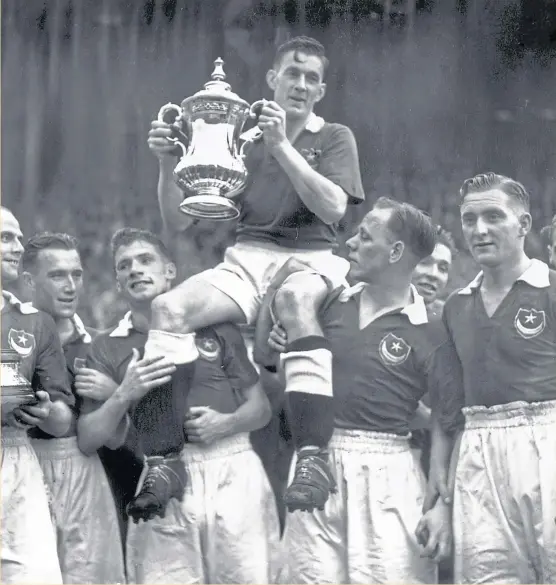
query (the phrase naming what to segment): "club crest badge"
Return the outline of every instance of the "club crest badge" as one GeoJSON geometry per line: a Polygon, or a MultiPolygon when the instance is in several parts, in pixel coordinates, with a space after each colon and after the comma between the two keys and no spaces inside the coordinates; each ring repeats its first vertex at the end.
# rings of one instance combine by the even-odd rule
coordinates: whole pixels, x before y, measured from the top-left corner
{"type": "Polygon", "coordinates": [[[311,167],[317,167],[321,156],[323,151],[310,148],[312,149],[301,149],[300,152],[305,159],[311,167]]]}
{"type": "Polygon", "coordinates": [[[383,362],[387,365],[397,366],[405,362],[411,351],[411,347],[402,338],[398,337],[392,333],[388,333],[382,340],[379,345],[379,354],[383,362]]]}
{"type": "Polygon", "coordinates": [[[76,372],[86,367],[86,359],[78,357],[74,358],[73,366],[73,370],[76,372]]]}
{"type": "Polygon", "coordinates": [[[519,335],[525,339],[531,339],[539,335],[546,328],[546,316],[544,311],[530,308],[520,308],[515,316],[514,325],[519,335]]]}
{"type": "Polygon", "coordinates": [[[10,329],[8,335],[8,341],[11,348],[23,357],[29,357],[35,348],[35,339],[34,335],[21,330],[10,329]]]}
{"type": "Polygon", "coordinates": [[[218,341],[212,338],[202,337],[200,338],[196,338],[196,345],[200,356],[208,361],[213,361],[217,360],[220,354],[220,347],[218,341]]]}

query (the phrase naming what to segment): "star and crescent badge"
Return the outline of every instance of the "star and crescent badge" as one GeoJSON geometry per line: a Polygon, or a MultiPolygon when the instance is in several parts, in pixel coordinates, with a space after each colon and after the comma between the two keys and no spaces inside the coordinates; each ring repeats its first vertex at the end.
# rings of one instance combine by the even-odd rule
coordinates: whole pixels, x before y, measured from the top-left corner
{"type": "Polygon", "coordinates": [[[212,338],[206,337],[202,337],[200,338],[196,338],[195,342],[200,356],[208,361],[214,361],[219,358],[220,352],[220,347],[218,341],[212,338]]]}
{"type": "Polygon", "coordinates": [[[398,337],[392,333],[388,333],[381,341],[379,345],[379,354],[383,362],[387,365],[391,365],[396,366],[401,364],[406,361],[411,351],[411,348],[404,339],[398,337]]]}
{"type": "Polygon", "coordinates": [[[35,336],[22,330],[10,329],[8,335],[8,341],[11,348],[23,357],[29,357],[35,348],[35,336]]]}
{"type": "Polygon", "coordinates": [[[520,336],[526,339],[531,339],[539,335],[546,328],[546,313],[542,310],[536,310],[532,308],[520,308],[515,316],[514,323],[515,328],[520,336]]]}

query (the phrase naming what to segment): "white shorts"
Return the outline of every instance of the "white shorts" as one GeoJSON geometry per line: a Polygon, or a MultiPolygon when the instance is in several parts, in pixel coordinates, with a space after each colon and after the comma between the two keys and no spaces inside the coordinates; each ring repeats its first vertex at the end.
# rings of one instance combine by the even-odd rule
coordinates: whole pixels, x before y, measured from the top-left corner
{"type": "Polygon", "coordinates": [[[279,269],[292,257],[308,263],[318,273],[326,277],[334,287],[346,284],[346,276],[349,270],[349,261],[333,254],[331,250],[309,250],[289,249],[263,242],[251,243],[239,242],[227,249],[222,263],[198,275],[203,280],[209,283],[235,301],[245,314],[247,324],[255,323],[258,311],[268,286],[279,269]]]}
{"type": "Polygon", "coordinates": [[[51,493],[51,504],[57,535],[58,556],[64,583],[125,583],[123,550],[115,504],[104,468],[97,454],[86,456],[79,449],[75,437],[31,441],[36,452],[47,484],[51,493]]]}
{"type": "Polygon", "coordinates": [[[338,492],[330,495],[323,511],[316,510],[311,513],[299,511],[287,514],[284,538],[284,570],[280,577],[281,583],[436,583],[436,564],[429,559],[423,558],[414,533],[422,514],[425,480],[419,464],[412,453],[407,438],[389,434],[336,429],[329,444],[331,469],[336,478],[338,492]]]}
{"type": "Polygon", "coordinates": [[[47,491],[39,463],[25,431],[2,426],[2,458],[1,471],[2,493],[2,516],[1,529],[2,539],[0,548],[1,562],[0,583],[40,583],[59,584],[63,583],[56,548],[56,538],[49,507],[47,491]]]}
{"type": "Polygon", "coordinates": [[[172,498],[167,508],[166,517],[136,524],[129,523],[127,545],[128,578],[131,583],[274,583],[280,563],[279,525],[275,498],[260,459],[252,449],[247,433],[218,441],[208,447],[188,443],[181,453],[190,477],[182,503],[172,498]]]}
{"type": "Polygon", "coordinates": [[[462,409],[466,419],[457,465],[453,512],[453,522],[455,553],[454,581],[464,583],[556,583],[556,430],[556,401],[531,404],[518,402],[491,407],[474,407],[462,409]]]}

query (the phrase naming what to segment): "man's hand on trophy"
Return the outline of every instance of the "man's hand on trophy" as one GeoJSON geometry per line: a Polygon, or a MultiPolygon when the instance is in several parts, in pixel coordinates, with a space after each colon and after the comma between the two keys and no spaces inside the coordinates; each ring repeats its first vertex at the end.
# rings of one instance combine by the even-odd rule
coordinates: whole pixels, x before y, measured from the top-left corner
{"type": "Polygon", "coordinates": [[[176,127],[161,121],[156,120],[151,122],[151,128],[148,135],[148,145],[151,151],[160,159],[162,159],[167,156],[180,156],[182,152],[181,148],[169,140],[171,138],[176,138],[176,127]]]}
{"type": "Polygon", "coordinates": [[[263,138],[267,146],[271,148],[278,146],[287,140],[286,131],[286,112],[275,101],[268,101],[263,105],[258,121],[258,126],[263,132],[263,138]]]}

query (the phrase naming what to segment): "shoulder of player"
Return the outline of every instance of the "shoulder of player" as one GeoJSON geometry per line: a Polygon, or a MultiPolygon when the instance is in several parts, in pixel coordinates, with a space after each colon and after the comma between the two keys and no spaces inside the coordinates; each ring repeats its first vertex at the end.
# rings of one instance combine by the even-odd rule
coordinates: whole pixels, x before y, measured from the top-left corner
{"type": "Polygon", "coordinates": [[[465,289],[465,286],[454,291],[449,295],[444,303],[442,311],[446,314],[451,313],[468,302],[472,295],[466,294],[461,294],[461,291],[465,289]]]}
{"type": "Polygon", "coordinates": [[[340,139],[351,140],[355,141],[354,133],[350,128],[342,124],[333,122],[325,122],[319,132],[325,137],[329,139],[331,138],[340,139]]]}
{"type": "Polygon", "coordinates": [[[350,290],[348,287],[341,285],[329,291],[327,295],[323,301],[321,307],[321,313],[325,313],[330,310],[336,307],[348,306],[355,302],[353,297],[356,295],[352,295],[347,298],[341,294],[350,290]]]}
{"type": "Polygon", "coordinates": [[[114,326],[110,328],[102,330],[96,330],[88,328],[87,329],[92,338],[91,345],[97,348],[103,348],[104,351],[116,352],[121,343],[122,339],[126,339],[128,338],[114,337],[110,336],[118,326],[114,326]]]}
{"type": "Polygon", "coordinates": [[[23,311],[18,311],[19,315],[18,316],[22,323],[28,323],[36,332],[40,332],[42,330],[57,332],[56,326],[54,320],[51,315],[42,310],[38,310],[29,303],[25,303],[27,309],[23,311]]]}

